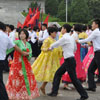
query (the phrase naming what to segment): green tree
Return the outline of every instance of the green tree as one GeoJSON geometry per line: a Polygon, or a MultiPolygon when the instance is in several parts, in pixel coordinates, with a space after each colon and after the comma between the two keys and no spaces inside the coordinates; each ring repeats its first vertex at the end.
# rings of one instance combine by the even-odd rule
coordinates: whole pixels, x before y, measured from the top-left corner
{"type": "Polygon", "coordinates": [[[65,0],[61,0],[61,1],[58,8],[58,18],[62,19],[60,20],[62,21],[66,21],[66,5],[65,0]]]}
{"type": "Polygon", "coordinates": [[[36,1],[34,1],[30,3],[28,10],[29,10],[30,7],[33,11],[34,7],[35,9],[40,6],[38,4],[36,1]]]}
{"type": "Polygon", "coordinates": [[[58,0],[45,0],[45,8],[47,15],[48,13],[53,16],[57,16],[58,8],[58,0]]]}
{"type": "Polygon", "coordinates": [[[87,0],[87,3],[89,7],[90,13],[92,18],[100,18],[100,0],[87,0]]]}
{"type": "Polygon", "coordinates": [[[70,21],[74,22],[87,23],[90,19],[90,15],[89,8],[87,4],[87,1],[85,0],[73,0],[70,7],[69,7],[70,21]]]}
{"type": "MultiPolygon", "coordinates": [[[[61,20],[62,21],[66,21],[66,0],[60,0],[59,4],[58,9],[58,16],[61,20]]],[[[68,13],[67,11],[68,15],[68,21],[70,21],[70,14],[71,16],[70,11],[70,7],[72,0],[67,0],[68,2],[67,7],[68,5],[68,13]]],[[[59,0],[58,0],[58,1],[59,1],[59,0]]]]}

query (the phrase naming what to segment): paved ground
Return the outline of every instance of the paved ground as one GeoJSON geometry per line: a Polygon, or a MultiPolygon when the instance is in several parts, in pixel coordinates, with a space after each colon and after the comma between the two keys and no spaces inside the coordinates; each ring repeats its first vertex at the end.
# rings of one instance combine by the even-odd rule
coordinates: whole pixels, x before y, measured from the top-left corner
{"type": "MultiPolygon", "coordinates": [[[[59,91],[59,95],[57,97],[53,97],[43,96],[40,92],[40,97],[33,100],[75,100],[80,97],[79,95],[73,87],[73,90],[69,91],[65,90],[63,90],[63,84],[61,84],[60,87],[59,91]]],[[[100,100],[100,85],[97,85],[97,91],[95,92],[88,92],[90,98],[87,100],[100,100]]],[[[51,83],[49,83],[46,88],[46,93],[49,93],[51,89],[52,86],[51,83]]],[[[8,76],[8,73],[5,73],[4,76],[4,80],[5,84],[6,84],[8,76]]],[[[40,87],[41,83],[38,83],[38,87],[40,87]]],[[[87,85],[85,82],[84,84],[87,86],[87,85]]],[[[33,60],[34,59],[32,59],[31,64],[33,60]]],[[[69,86],[74,87],[72,85],[69,86]]]]}
{"type": "MultiPolygon", "coordinates": [[[[28,11],[27,10],[27,9],[32,1],[36,1],[34,0],[0,0],[0,21],[2,21],[7,24],[12,24],[16,26],[17,25],[17,21],[20,21],[23,25],[23,23],[25,19],[26,18],[22,16],[21,12],[24,10],[28,11]]],[[[44,2],[41,1],[43,0],[40,0],[39,3],[40,5],[41,3],[41,7],[44,11],[44,2]]]]}
{"type": "Polygon", "coordinates": [[[27,0],[22,1],[24,0],[0,0],[0,21],[2,21],[7,24],[10,24],[17,25],[17,21],[20,21],[22,24],[24,21],[25,17],[22,16],[21,12],[24,10],[26,10],[26,12],[29,5],[32,0],[26,1],[27,0]]]}

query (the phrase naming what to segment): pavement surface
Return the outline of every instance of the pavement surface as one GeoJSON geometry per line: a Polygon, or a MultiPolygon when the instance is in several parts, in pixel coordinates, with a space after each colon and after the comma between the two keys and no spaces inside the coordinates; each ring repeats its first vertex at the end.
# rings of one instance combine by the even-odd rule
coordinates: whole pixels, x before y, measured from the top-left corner
{"type": "MultiPolygon", "coordinates": [[[[63,84],[62,83],[60,84],[59,95],[57,97],[53,97],[43,96],[41,92],[40,93],[40,97],[39,97],[33,100],[77,100],[75,99],[80,98],[79,94],[77,92],[73,86],[71,83],[70,86],[71,88],[72,86],[72,90],[64,90],[63,88],[63,84]]],[[[100,100],[100,84],[97,84],[97,88],[96,92],[88,92],[89,98],[88,100],[100,100]]],[[[50,84],[49,82],[46,87],[46,93],[50,93],[52,86],[51,82],[50,84]]],[[[8,77],[9,74],[8,73],[4,73],[3,77],[4,75],[4,80],[5,84],[6,84],[8,77]]],[[[38,89],[40,87],[42,83],[37,83],[38,85],[38,89]]],[[[34,60],[33,59],[30,61],[31,63],[32,64],[34,60]]],[[[84,84],[87,88],[87,83],[85,83],[84,84]]]]}

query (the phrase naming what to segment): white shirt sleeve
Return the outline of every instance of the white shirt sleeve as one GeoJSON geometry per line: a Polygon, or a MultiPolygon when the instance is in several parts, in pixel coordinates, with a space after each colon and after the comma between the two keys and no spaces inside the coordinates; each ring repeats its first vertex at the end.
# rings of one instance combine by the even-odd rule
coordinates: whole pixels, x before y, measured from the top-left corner
{"type": "Polygon", "coordinates": [[[30,38],[32,35],[33,34],[29,31],[28,30],[29,36],[30,38]]]}
{"type": "Polygon", "coordinates": [[[57,48],[58,46],[62,46],[66,43],[64,42],[68,40],[64,40],[66,39],[63,37],[61,39],[52,44],[50,48],[52,49],[53,48],[57,48]]]}
{"type": "Polygon", "coordinates": [[[73,33],[71,36],[76,40],[80,39],[78,38],[78,34],[77,33],[73,33]]]}
{"type": "Polygon", "coordinates": [[[88,38],[80,40],[78,40],[79,43],[83,43],[92,41],[93,39],[97,37],[97,35],[95,34],[97,34],[95,30],[91,35],[88,36],[88,38]]]}
{"type": "Polygon", "coordinates": [[[7,48],[10,49],[14,47],[15,45],[12,40],[8,37],[8,44],[7,48]]]}
{"type": "Polygon", "coordinates": [[[42,30],[39,34],[39,41],[43,41],[42,42],[47,38],[48,38],[49,34],[48,36],[48,32],[44,32],[43,34],[43,38],[42,35],[42,30]]]}
{"type": "Polygon", "coordinates": [[[77,45],[75,41],[74,47],[74,51],[75,53],[77,49],[77,45]]]}
{"type": "Polygon", "coordinates": [[[32,44],[33,43],[37,42],[36,41],[36,39],[35,39],[37,36],[35,32],[34,32],[31,37],[32,44]]]}
{"type": "Polygon", "coordinates": [[[41,41],[42,33],[42,31],[40,31],[39,34],[39,41],[41,41]]]}
{"type": "Polygon", "coordinates": [[[15,32],[11,32],[9,36],[9,38],[13,41],[15,41],[15,32]]]}

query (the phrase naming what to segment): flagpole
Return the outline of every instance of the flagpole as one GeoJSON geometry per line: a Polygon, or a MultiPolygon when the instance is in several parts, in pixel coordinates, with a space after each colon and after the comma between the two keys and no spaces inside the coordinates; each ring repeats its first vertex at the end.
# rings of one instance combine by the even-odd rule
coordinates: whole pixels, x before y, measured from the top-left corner
{"type": "Polygon", "coordinates": [[[68,11],[68,1],[66,0],[66,22],[68,22],[68,17],[67,19],[68,15],[67,13],[68,11]]]}
{"type": "Polygon", "coordinates": [[[42,30],[42,26],[43,18],[43,9],[42,7],[41,14],[41,28],[42,30]]]}

